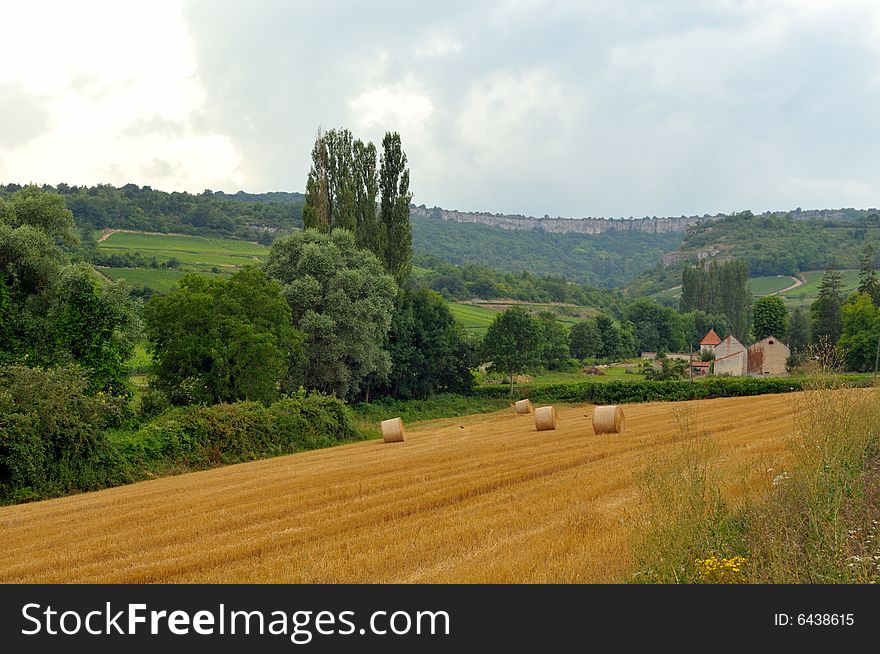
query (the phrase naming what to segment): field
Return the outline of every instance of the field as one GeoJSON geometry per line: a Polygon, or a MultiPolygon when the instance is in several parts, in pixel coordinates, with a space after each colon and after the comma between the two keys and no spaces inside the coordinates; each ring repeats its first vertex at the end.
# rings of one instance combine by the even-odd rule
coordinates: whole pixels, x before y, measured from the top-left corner
{"type": "MultiPolygon", "coordinates": [[[[824,271],[807,271],[802,274],[806,281],[802,286],[779,295],[784,298],[789,309],[797,307],[806,308],[816,299],[824,271]]],[[[858,286],[858,270],[840,270],[843,281],[842,292],[844,296],[855,291],[858,286]]]]}
{"type": "Polygon", "coordinates": [[[778,292],[796,283],[796,278],[783,275],[775,276],[749,277],[749,283],[753,296],[760,297],[778,292]]]}
{"type": "Polygon", "coordinates": [[[109,234],[97,245],[104,255],[123,254],[138,254],[150,260],[155,260],[155,265],[162,265],[173,259],[177,262],[175,269],[152,267],[137,267],[127,268],[101,267],[101,272],[110,278],[124,280],[134,286],[147,286],[159,292],[170,291],[183,275],[190,272],[209,274],[228,274],[245,265],[254,265],[264,260],[268,253],[268,248],[257,243],[238,240],[179,235],[138,233],[117,231],[109,234]]]}
{"type": "Polygon", "coordinates": [[[509,300],[498,300],[496,301],[464,302],[450,302],[449,306],[453,315],[469,333],[482,337],[498,313],[513,305],[522,306],[531,313],[535,315],[543,311],[554,313],[556,317],[556,321],[568,327],[580,321],[589,316],[595,315],[599,312],[595,308],[563,304],[522,302],[509,300]]]}
{"type": "Polygon", "coordinates": [[[161,293],[167,293],[172,289],[187,272],[179,270],[156,269],[150,268],[99,268],[102,274],[116,281],[122,280],[134,287],[140,287],[147,286],[161,293]]]}
{"type": "Polygon", "coordinates": [[[631,540],[638,522],[639,490],[647,465],[696,438],[715,449],[715,470],[725,480],[724,495],[732,502],[770,488],[770,479],[785,467],[789,454],[785,438],[791,433],[798,395],[768,396],[626,406],[626,433],[618,436],[594,436],[586,406],[563,406],[557,431],[535,432],[531,416],[519,417],[507,411],[412,425],[405,443],[391,445],[370,441],[190,474],[32,504],[0,508],[4,545],[0,555],[0,582],[611,582],[632,579],[631,540]],[[681,416],[688,416],[701,430],[681,432],[681,416]]]}

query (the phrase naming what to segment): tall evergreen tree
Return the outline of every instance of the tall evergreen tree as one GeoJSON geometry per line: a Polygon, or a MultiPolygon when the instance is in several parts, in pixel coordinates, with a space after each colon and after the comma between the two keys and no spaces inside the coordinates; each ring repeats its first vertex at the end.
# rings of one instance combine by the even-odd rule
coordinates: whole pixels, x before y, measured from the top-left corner
{"type": "Polygon", "coordinates": [[[825,271],[819,290],[817,298],[810,307],[811,315],[811,336],[814,343],[824,336],[833,344],[837,342],[841,333],[842,277],[840,273],[829,267],[825,271]]]}
{"type": "Polygon", "coordinates": [[[810,341],[810,323],[807,314],[799,308],[795,308],[791,314],[788,326],[787,335],[788,346],[793,354],[798,354],[804,352],[810,341]]]}
{"type": "Polygon", "coordinates": [[[866,295],[870,297],[875,306],[880,306],[880,282],[878,279],[875,267],[875,252],[873,247],[869,243],[864,249],[860,263],[858,292],[866,295]]]}
{"type": "Polygon", "coordinates": [[[400,283],[407,277],[411,269],[412,247],[411,227],[409,221],[409,208],[412,196],[409,190],[410,173],[407,167],[407,158],[402,148],[400,136],[397,132],[389,132],[384,137],[379,176],[381,196],[380,207],[380,216],[385,239],[383,260],[387,271],[400,283]]]}

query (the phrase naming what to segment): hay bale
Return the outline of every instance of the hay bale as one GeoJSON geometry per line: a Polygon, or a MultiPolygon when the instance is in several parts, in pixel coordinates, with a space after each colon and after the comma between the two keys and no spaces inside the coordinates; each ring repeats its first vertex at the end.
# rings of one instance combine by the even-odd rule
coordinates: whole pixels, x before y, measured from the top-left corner
{"type": "Polygon", "coordinates": [[[515,410],[518,415],[527,415],[532,413],[533,409],[532,404],[529,399],[524,399],[516,402],[514,406],[515,406],[515,410]]]}
{"type": "Polygon", "coordinates": [[[555,408],[553,405],[549,406],[540,407],[534,410],[535,425],[537,431],[554,430],[557,428],[557,416],[555,408]]]}
{"type": "Polygon", "coordinates": [[[622,409],[617,405],[607,405],[603,406],[595,406],[592,418],[594,434],[619,433],[623,432],[624,422],[624,417],[622,409]]]}
{"type": "Polygon", "coordinates": [[[405,441],[404,434],[404,426],[401,418],[398,417],[381,421],[381,427],[384,443],[401,442],[405,441]]]}

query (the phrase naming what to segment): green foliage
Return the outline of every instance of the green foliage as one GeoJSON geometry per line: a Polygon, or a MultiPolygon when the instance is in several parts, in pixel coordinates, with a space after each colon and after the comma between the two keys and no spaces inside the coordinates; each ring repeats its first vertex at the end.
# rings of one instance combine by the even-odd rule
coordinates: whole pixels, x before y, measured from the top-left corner
{"type": "MultiPolygon", "coordinates": [[[[430,218],[411,215],[413,246],[417,250],[461,266],[476,264],[516,275],[528,270],[534,276],[565,277],[576,282],[608,289],[621,285],[656,265],[664,253],[677,246],[683,236],[679,233],[654,234],[632,231],[614,231],[597,234],[565,233],[502,229],[474,223],[461,223],[441,218],[440,208],[428,210],[430,218]]],[[[593,305],[589,301],[576,303],[593,305]]],[[[474,292],[473,296],[485,297],[474,292]]],[[[493,297],[505,297],[504,293],[493,297]]]]}
{"type": "Polygon", "coordinates": [[[660,381],[682,379],[688,376],[686,361],[663,357],[659,359],[661,366],[659,370],[649,363],[645,372],[645,379],[651,381],[660,381]]]}
{"type": "Polygon", "coordinates": [[[391,359],[391,370],[388,383],[378,390],[379,394],[389,394],[396,398],[425,398],[437,392],[468,393],[473,389],[474,379],[471,370],[477,363],[473,345],[465,338],[463,329],[456,321],[447,304],[438,294],[427,290],[403,291],[397,297],[388,337],[387,349],[391,359]]]}
{"type": "Polygon", "coordinates": [[[834,345],[838,340],[841,333],[841,313],[842,299],[841,295],[842,279],[840,273],[831,268],[827,268],[820,285],[818,298],[813,303],[810,308],[811,316],[811,335],[813,342],[818,343],[824,336],[834,345]]]}
{"type": "Polygon", "coordinates": [[[272,247],[266,267],[266,274],[282,283],[283,295],[291,307],[293,325],[305,333],[305,356],[301,365],[294,368],[292,382],[350,399],[361,392],[365,380],[370,374],[385,380],[390,370],[390,357],[382,347],[389,329],[396,287],[393,279],[383,271],[381,263],[372,253],[357,248],[352,234],[345,230],[335,230],[329,234],[309,229],[276,240],[272,247]]]}
{"type": "Polygon", "coordinates": [[[873,246],[869,244],[865,246],[860,263],[858,292],[869,296],[872,300],[874,304],[880,306],[880,285],[875,268],[875,254],[873,246]]]}
{"type": "Polygon", "coordinates": [[[740,340],[744,340],[748,334],[750,322],[751,293],[749,286],[747,265],[741,260],[733,260],[723,263],[713,261],[708,265],[686,266],[682,272],[682,293],[680,303],[680,310],[685,313],[695,310],[724,315],[730,323],[731,333],[740,340]]]}
{"type": "Polygon", "coordinates": [[[571,356],[568,331],[556,319],[556,315],[549,312],[542,312],[538,317],[538,325],[540,330],[539,341],[541,345],[540,358],[541,366],[546,369],[556,371],[568,368],[571,356]]]}
{"type": "Polygon", "coordinates": [[[136,431],[114,434],[113,440],[126,461],[136,470],[159,470],[181,466],[196,469],[329,446],[356,438],[358,434],[345,403],[333,397],[301,390],[294,394],[280,399],[269,406],[254,402],[185,407],[171,410],[136,431]]]}
{"type": "Polygon", "coordinates": [[[872,297],[864,293],[857,293],[849,298],[842,310],[842,332],[838,344],[845,356],[847,369],[857,371],[868,371],[874,369],[878,345],[880,341],[880,308],[875,306],[872,297]]]}
{"type": "Polygon", "coordinates": [[[513,393],[514,375],[533,369],[540,365],[542,349],[541,328],[537,321],[533,318],[521,307],[512,307],[497,316],[488,329],[482,345],[483,360],[491,361],[491,369],[502,372],[510,378],[510,392],[513,393]]]}
{"type": "Polygon", "coordinates": [[[0,502],[22,501],[81,490],[89,490],[124,481],[126,477],[119,469],[118,458],[104,436],[105,428],[119,424],[125,416],[125,402],[123,398],[101,393],[88,395],[89,378],[82,369],[74,368],[31,368],[12,365],[0,368],[0,502]]]}
{"type": "Polygon", "coordinates": [[[573,325],[570,331],[570,349],[572,356],[581,359],[592,358],[597,357],[602,348],[602,339],[595,320],[584,320],[573,325]]]}
{"type": "Polygon", "coordinates": [[[632,303],[627,307],[625,315],[628,321],[632,323],[638,350],[656,352],[662,350],[678,352],[685,348],[685,337],[680,316],[673,308],[659,306],[656,302],[646,299],[641,299],[632,303]]]}
{"type": "Polygon", "coordinates": [[[379,172],[380,206],[380,222],[383,227],[384,244],[382,258],[386,269],[400,284],[410,273],[413,247],[409,211],[412,194],[409,189],[410,173],[407,167],[407,158],[402,148],[400,136],[397,132],[387,132],[384,137],[382,145],[383,149],[379,172]]]}
{"type": "Polygon", "coordinates": [[[53,366],[76,362],[88,369],[91,390],[109,390],[117,394],[126,392],[123,363],[128,356],[138,328],[135,308],[121,288],[100,278],[92,269],[83,265],[70,265],[68,255],[62,248],[74,245],[73,219],[60,197],[29,187],[13,194],[10,201],[0,200],[0,313],[3,319],[0,328],[0,362],[17,362],[32,365],[53,366]]]}
{"type": "Polygon", "coordinates": [[[562,276],[538,276],[524,270],[517,273],[504,273],[476,264],[455,265],[432,256],[417,253],[415,260],[419,265],[429,269],[427,273],[409,282],[416,287],[426,287],[436,291],[448,300],[487,299],[499,298],[539,302],[553,302],[600,308],[612,308],[619,300],[610,292],[572,282],[562,276]]]}
{"type": "Polygon", "coordinates": [[[155,366],[154,384],[175,404],[228,402],[247,399],[269,403],[278,396],[280,384],[286,377],[291,366],[301,358],[302,335],[292,327],[290,307],[280,294],[281,286],[254,268],[246,268],[227,279],[190,275],[181,281],[178,289],[164,296],[154,296],[143,310],[155,366]]]}
{"type": "MultiPolygon", "coordinates": [[[[678,401],[759,395],[771,393],[785,393],[803,390],[811,381],[805,378],[711,377],[706,379],[693,382],[685,380],[651,381],[629,381],[589,382],[524,386],[518,394],[540,403],[562,402],[600,404],[614,404],[665,401],[678,401]]],[[[840,376],[838,381],[841,386],[856,387],[870,387],[874,384],[869,376],[840,376]]],[[[508,393],[502,386],[476,388],[475,394],[481,397],[501,397],[508,393]]]]}
{"type": "Polygon", "coordinates": [[[107,282],[97,275],[92,268],[84,264],[67,266],[52,287],[48,312],[48,317],[55,350],[64,353],[89,371],[90,391],[105,390],[121,396],[128,393],[126,362],[131,355],[140,330],[136,307],[122,286],[107,282]]]}
{"type": "Polygon", "coordinates": [[[793,354],[800,354],[805,351],[810,342],[810,323],[808,315],[801,308],[796,308],[792,312],[789,320],[787,334],[787,343],[790,349],[793,354]]]}
{"type": "Polygon", "coordinates": [[[753,331],[755,340],[761,340],[770,336],[781,338],[787,333],[788,323],[788,311],[781,297],[768,295],[757,300],[753,308],[753,331]]]}
{"type": "MultiPolygon", "coordinates": [[[[169,193],[130,184],[120,187],[104,184],[93,187],[62,185],[44,186],[40,189],[44,194],[60,196],[72,214],[77,227],[92,230],[113,228],[209,236],[222,236],[266,242],[271,241],[274,232],[289,230],[302,224],[301,214],[304,197],[300,194],[270,193],[257,196],[240,193],[231,195],[207,190],[199,195],[177,192],[169,193]]],[[[17,185],[0,186],[0,197],[13,194],[23,188],[17,185]]]]}
{"type": "Polygon", "coordinates": [[[732,327],[727,317],[721,314],[711,314],[698,310],[694,310],[681,315],[682,327],[688,348],[695,350],[700,350],[700,342],[712,328],[722,340],[732,333],[732,327]]]}

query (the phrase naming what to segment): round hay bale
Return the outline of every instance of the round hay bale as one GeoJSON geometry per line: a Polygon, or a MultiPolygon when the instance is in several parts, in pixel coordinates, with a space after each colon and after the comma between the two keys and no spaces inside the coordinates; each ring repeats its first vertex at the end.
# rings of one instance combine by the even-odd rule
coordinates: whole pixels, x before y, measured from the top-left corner
{"type": "Polygon", "coordinates": [[[404,432],[404,426],[401,418],[398,417],[381,421],[381,427],[384,443],[401,442],[405,441],[404,432]]]}
{"type": "Polygon", "coordinates": [[[537,431],[554,430],[557,428],[557,414],[554,406],[548,406],[540,407],[534,410],[535,425],[537,431]]]}
{"type": "Polygon", "coordinates": [[[527,415],[533,412],[533,408],[532,404],[529,399],[523,399],[515,402],[515,410],[518,415],[527,415]]]}
{"type": "Polygon", "coordinates": [[[602,406],[595,406],[592,418],[594,434],[619,433],[623,432],[624,422],[624,415],[622,409],[617,405],[606,405],[602,406]]]}

